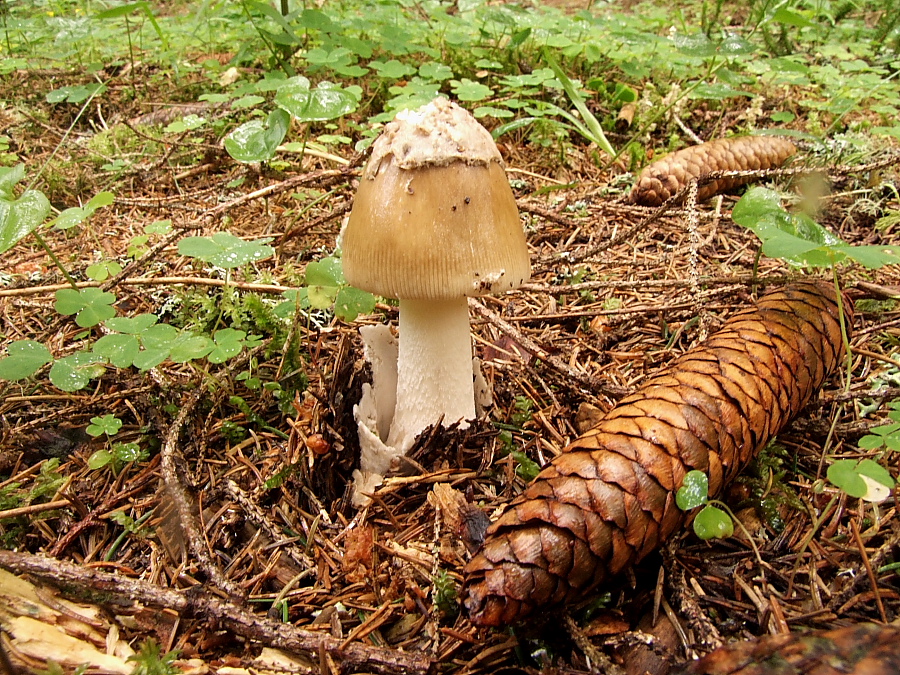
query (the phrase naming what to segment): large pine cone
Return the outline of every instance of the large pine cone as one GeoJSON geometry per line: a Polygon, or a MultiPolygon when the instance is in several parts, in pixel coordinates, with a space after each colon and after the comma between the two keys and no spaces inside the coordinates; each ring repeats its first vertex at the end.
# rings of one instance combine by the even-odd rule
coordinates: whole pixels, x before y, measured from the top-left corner
{"type": "Polygon", "coordinates": [[[734,315],[708,340],[678,358],[671,368],[645,382],[638,392],[622,400],[602,420],[551,462],[488,530],[484,546],[465,568],[463,603],[473,623],[497,626],[519,621],[538,609],[575,602],[659,547],[663,541],[683,526],[688,516],[675,505],[675,494],[688,470],[707,472],[711,496],[718,494],[724,483],[732,479],[807,403],[840,362],[844,350],[835,288],[822,283],[799,283],[764,295],[755,307],[734,315]]]}

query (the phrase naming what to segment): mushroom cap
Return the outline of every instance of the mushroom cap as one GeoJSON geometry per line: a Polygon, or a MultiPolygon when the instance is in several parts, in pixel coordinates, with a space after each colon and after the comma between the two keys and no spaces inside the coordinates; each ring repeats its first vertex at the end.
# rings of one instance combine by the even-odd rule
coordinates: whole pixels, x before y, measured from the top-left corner
{"type": "Polygon", "coordinates": [[[399,114],[373,146],[373,154],[364,172],[343,237],[342,254],[345,278],[351,285],[388,297],[407,299],[442,299],[484,294],[519,287],[530,275],[529,256],[515,201],[491,135],[465,110],[442,98],[417,111],[399,114]]]}

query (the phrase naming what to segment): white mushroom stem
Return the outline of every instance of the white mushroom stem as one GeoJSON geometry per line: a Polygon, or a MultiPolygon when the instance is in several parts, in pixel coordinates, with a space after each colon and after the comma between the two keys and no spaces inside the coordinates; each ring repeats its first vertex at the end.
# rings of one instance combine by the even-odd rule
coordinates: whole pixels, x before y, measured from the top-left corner
{"type": "Polygon", "coordinates": [[[473,379],[472,348],[467,301],[465,297],[447,300],[400,300],[398,373],[396,410],[387,443],[405,454],[419,433],[442,418],[445,427],[462,420],[475,419],[475,400],[473,379]]]}

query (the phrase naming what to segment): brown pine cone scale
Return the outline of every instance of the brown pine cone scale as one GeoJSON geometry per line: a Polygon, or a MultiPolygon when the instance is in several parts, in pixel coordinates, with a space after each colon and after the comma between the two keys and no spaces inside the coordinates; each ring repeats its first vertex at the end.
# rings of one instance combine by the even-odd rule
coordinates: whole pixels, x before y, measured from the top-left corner
{"type": "MultiPolygon", "coordinates": [[[[629,200],[633,203],[646,206],[659,206],[687,186],[690,181],[716,171],[740,171],[778,168],[797,151],[795,145],[787,138],[772,136],[742,136],[714,140],[671,153],[645,167],[639,176],[630,194],[629,200]]],[[[713,196],[733,189],[750,181],[747,177],[722,178],[698,187],[698,200],[703,201],[713,196]]]]}
{"type": "Polygon", "coordinates": [[[637,392],[623,399],[594,426],[555,458],[489,528],[483,547],[466,567],[462,601],[473,623],[499,627],[525,618],[536,610],[577,601],[653,551],[684,525],[688,516],[675,505],[675,494],[687,472],[696,469],[708,474],[711,496],[715,496],[808,402],[841,361],[843,349],[836,290],[826,283],[804,282],[765,294],[756,305],[733,316],[711,338],[677,358],[669,369],[647,380],[637,392]]]}

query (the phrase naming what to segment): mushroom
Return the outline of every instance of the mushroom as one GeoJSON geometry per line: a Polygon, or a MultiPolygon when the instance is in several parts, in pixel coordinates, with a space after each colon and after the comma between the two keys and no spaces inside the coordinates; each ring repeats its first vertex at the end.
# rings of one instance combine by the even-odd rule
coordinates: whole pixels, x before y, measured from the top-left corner
{"type": "MultiPolygon", "coordinates": [[[[440,420],[446,426],[476,417],[473,356],[466,296],[476,296],[516,288],[531,276],[528,252],[515,201],[492,136],[466,110],[440,97],[416,111],[401,111],[374,143],[372,155],[364,171],[342,239],[343,270],[348,284],[399,301],[399,338],[395,408],[386,439],[382,423],[379,438],[400,455],[405,454],[419,433],[440,420]]],[[[383,351],[365,338],[368,352],[383,351]]],[[[381,334],[369,336],[377,342],[387,339],[381,334]]]]}

